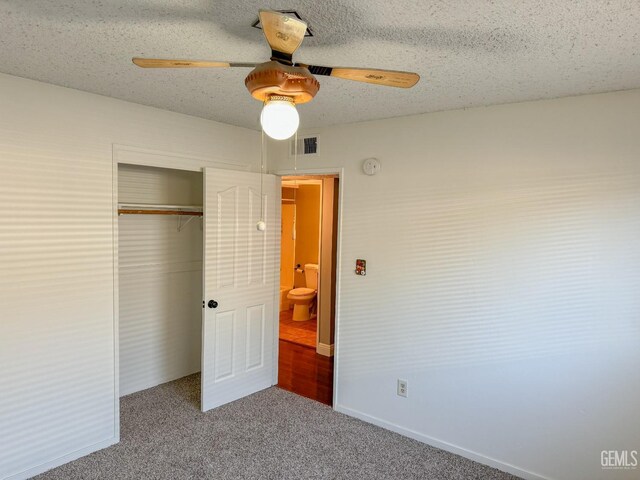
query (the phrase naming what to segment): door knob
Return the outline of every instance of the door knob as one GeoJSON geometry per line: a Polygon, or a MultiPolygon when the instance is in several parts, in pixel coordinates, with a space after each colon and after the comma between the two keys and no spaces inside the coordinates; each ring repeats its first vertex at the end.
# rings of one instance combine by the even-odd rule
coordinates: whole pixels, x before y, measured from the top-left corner
{"type": "Polygon", "coordinates": [[[214,300],[209,300],[208,305],[209,308],[213,308],[214,309],[218,306],[218,302],[214,300]]]}

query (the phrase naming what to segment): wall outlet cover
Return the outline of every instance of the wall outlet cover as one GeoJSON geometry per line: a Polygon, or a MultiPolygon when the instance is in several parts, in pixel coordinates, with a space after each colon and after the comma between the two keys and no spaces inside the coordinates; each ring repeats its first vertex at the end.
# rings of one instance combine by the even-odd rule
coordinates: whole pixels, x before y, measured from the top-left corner
{"type": "Polygon", "coordinates": [[[398,379],[397,382],[397,395],[400,396],[404,397],[408,397],[408,380],[398,379]]]}

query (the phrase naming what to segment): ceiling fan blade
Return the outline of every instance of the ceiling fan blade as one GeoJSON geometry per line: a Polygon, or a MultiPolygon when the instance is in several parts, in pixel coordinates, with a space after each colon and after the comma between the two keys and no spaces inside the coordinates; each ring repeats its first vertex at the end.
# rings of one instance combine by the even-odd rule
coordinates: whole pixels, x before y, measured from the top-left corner
{"type": "Polygon", "coordinates": [[[132,58],[133,63],[142,68],[218,68],[241,67],[254,67],[259,64],[254,63],[236,63],[213,61],[191,60],[169,59],[134,58],[132,58]]]}
{"type": "Polygon", "coordinates": [[[299,46],[304,38],[307,28],[306,23],[298,19],[279,12],[264,10],[260,10],[259,13],[260,22],[266,39],[273,51],[285,54],[289,59],[299,46]]]}
{"type": "Polygon", "coordinates": [[[295,65],[307,68],[312,74],[329,76],[366,83],[403,88],[410,88],[416,84],[420,78],[418,74],[410,72],[375,69],[350,68],[346,67],[328,67],[300,64],[295,65]]]}

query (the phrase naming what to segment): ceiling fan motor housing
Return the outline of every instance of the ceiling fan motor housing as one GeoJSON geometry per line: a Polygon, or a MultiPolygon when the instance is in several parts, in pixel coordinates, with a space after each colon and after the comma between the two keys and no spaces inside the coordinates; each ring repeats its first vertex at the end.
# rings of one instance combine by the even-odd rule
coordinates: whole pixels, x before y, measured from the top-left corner
{"type": "Polygon", "coordinates": [[[266,101],[271,95],[277,95],[286,96],[292,98],[295,104],[307,103],[313,99],[320,87],[319,83],[307,68],[284,65],[275,61],[270,61],[259,65],[246,77],[245,84],[248,90],[254,98],[262,102],[266,101]]]}

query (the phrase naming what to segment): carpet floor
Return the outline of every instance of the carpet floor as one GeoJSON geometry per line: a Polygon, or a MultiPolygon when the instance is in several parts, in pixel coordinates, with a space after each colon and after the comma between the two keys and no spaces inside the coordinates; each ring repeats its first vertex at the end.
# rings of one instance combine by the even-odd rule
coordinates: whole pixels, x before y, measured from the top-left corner
{"type": "Polygon", "coordinates": [[[253,479],[515,479],[511,475],[421,443],[333,411],[330,407],[274,387],[205,413],[199,411],[199,375],[193,375],[121,398],[121,443],[44,473],[38,479],[253,479]]]}

